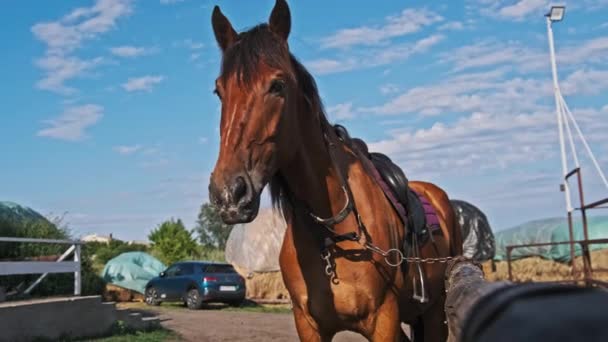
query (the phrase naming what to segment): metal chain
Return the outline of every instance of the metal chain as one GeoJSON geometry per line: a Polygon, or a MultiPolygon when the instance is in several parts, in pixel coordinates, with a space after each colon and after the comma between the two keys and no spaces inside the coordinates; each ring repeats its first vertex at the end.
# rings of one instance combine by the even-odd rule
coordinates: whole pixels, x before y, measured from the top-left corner
{"type": "Polygon", "coordinates": [[[437,263],[446,263],[453,260],[465,261],[469,259],[463,256],[455,256],[439,257],[431,258],[409,257],[405,257],[401,251],[395,248],[384,251],[378,247],[368,242],[366,242],[364,246],[368,249],[381,255],[384,257],[386,262],[391,266],[396,267],[400,265],[404,262],[411,263],[426,263],[430,264],[437,263]],[[390,253],[394,253],[397,255],[398,261],[397,263],[393,264],[389,262],[388,257],[390,253]]]}
{"type": "Polygon", "coordinates": [[[438,263],[446,263],[453,260],[465,261],[470,259],[463,256],[450,256],[446,257],[427,258],[413,257],[405,257],[404,260],[405,261],[409,263],[427,263],[432,264],[437,262],[438,263]]]}

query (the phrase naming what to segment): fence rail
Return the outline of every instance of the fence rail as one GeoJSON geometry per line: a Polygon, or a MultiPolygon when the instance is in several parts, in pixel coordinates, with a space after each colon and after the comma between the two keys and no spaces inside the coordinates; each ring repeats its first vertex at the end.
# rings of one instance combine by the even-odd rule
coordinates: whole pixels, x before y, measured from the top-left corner
{"type": "Polygon", "coordinates": [[[0,275],[42,274],[41,276],[28,287],[23,293],[30,293],[49,273],[74,273],[74,295],[81,296],[82,281],[81,272],[81,242],[73,240],[41,239],[29,238],[0,237],[0,242],[27,243],[41,243],[71,245],[61,256],[57,261],[53,262],[29,261],[16,261],[0,262],[0,275]],[[73,261],[64,261],[69,255],[73,255],[73,261]]]}

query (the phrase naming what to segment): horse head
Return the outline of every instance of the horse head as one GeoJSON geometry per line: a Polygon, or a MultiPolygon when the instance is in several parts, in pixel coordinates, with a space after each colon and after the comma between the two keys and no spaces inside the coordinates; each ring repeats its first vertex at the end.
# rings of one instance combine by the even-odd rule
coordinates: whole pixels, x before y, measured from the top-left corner
{"type": "Polygon", "coordinates": [[[281,165],[285,165],[293,156],[291,147],[299,143],[297,134],[292,133],[298,130],[297,106],[302,100],[301,83],[297,78],[298,63],[289,51],[288,40],[291,27],[290,9],[284,0],[277,0],[268,21],[242,33],[237,33],[217,5],[213,10],[212,23],[214,34],[222,54],[221,71],[217,79],[215,92],[221,101],[220,144],[219,155],[210,179],[209,194],[211,202],[218,208],[223,222],[231,224],[252,222],[259,210],[261,192],[274,176],[281,165]]]}

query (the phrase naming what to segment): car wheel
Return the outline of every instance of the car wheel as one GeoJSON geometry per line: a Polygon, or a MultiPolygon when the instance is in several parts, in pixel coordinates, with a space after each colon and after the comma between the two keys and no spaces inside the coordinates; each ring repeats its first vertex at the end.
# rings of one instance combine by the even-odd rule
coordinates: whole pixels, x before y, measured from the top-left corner
{"type": "Polygon", "coordinates": [[[158,300],[158,294],[157,290],[153,287],[150,287],[146,289],[145,296],[145,301],[147,305],[157,306],[161,304],[161,301],[158,300]]]}
{"type": "Polygon", "coordinates": [[[188,308],[192,310],[196,310],[201,309],[201,308],[203,304],[202,299],[198,290],[199,289],[191,289],[187,292],[186,299],[186,304],[188,308]]]}

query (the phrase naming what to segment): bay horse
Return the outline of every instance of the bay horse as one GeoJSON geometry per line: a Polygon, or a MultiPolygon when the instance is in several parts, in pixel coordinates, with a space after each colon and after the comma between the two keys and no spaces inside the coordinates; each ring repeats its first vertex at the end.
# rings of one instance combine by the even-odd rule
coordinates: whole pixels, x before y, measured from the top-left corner
{"type": "MultiPolygon", "coordinates": [[[[411,325],[415,341],[444,341],[447,337],[444,309],[444,263],[417,263],[424,271],[429,301],[414,300],[416,267],[397,267],[403,260],[402,246],[407,233],[407,227],[372,174],[359,148],[341,138],[328,121],[313,77],[289,50],[288,39],[291,28],[290,10],[285,0],[277,0],[268,21],[238,34],[218,6],[214,7],[211,20],[215,37],[222,54],[221,69],[214,91],[221,101],[220,142],[219,155],[210,178],[209,195],[211,203],[218,208],[222,220],[227,224],[247,223],[257,218],[261,193],[268,184],[274,208],[281,211],[287,224],[279,259],[283,280],[291,298],[297,332],[301,341],[331,341],[336,333],[346,330],[357,332],[371,341],[392,341],[409,340],[400,327],[401,321],[411,325]]],[[[462,254],[462,242],[454,213],[446,193],[433,183],[412,180],[408,186],[428,199],[436,213],[441,227],[433,242],[419,246],[420,257],[448,257],[462,254]]]]}

